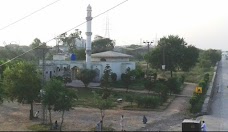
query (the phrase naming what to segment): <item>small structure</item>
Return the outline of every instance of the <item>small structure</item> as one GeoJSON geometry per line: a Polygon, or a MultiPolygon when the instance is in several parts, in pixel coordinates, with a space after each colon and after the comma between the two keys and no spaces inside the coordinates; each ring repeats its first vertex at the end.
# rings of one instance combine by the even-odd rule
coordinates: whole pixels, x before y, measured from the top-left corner
{"type": "Polygon", "coordinates": [[[184,119],[184,121],[182,123],[182,131],[201,131],[201,122],[198,120],[188,119],[184,119]]]}

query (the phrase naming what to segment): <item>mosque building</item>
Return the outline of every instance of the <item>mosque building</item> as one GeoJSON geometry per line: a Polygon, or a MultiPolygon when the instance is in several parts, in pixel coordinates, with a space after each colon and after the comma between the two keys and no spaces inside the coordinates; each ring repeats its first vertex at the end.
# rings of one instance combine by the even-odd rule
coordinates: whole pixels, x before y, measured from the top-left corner
{"type": "MultiPolygon", "coordinates": [[[[128,60],[133,56],[113,51],[108,51],[97,53],[91,54],[91,42],[92,30],[91,32],[92,17],[91,12],[92,14],[92,9],[90,5],[88,5],[87,10],[87,15],[86,20],[87,22],[86,27],[87,25],[86,38],[86,47],[85,51],[86,55],[86,60],[84,61],[77,61],[74,54],[71,55],[71,59],[70,60],[66,60],[66,54],[62,53],[57,54],[53,56],[53,60],[46,60],[45,63],[45,69],[44,76],[46,80],[48,80],[54,76],[69,76],[73,81],[74,79],[75,81],[78,70],[85,68],[90,69],[92,69],[96,71],[97,75],[94,80],[94,82],[98,82],[100,81],[106,66],[109,65],[112,71],[112,72],[117,74],[117,80],[121,80],[121,74],[125,72],[128,67],[132,70],[136,69],[135,68],[135,62],[128,60]]],[[[43,61],[41,59],[39,63],[41,67],[43,65],[43,61]]]]}

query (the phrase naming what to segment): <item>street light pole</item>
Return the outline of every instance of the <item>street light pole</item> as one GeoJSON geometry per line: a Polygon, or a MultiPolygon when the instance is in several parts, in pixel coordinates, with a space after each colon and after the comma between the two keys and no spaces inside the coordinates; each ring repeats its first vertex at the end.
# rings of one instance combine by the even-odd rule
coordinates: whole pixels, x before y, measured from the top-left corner
{"type": "MultiPolygon", "coordinates": [[[[154,42],[152,41],[144,41],[142,42],[147,44],[148,51],[148,55],[150,50],[150,45],[154,42]]],[[[148,68],[149,66],[147,61],[147,64],[146,75],[148,74],[148,68]]]]}

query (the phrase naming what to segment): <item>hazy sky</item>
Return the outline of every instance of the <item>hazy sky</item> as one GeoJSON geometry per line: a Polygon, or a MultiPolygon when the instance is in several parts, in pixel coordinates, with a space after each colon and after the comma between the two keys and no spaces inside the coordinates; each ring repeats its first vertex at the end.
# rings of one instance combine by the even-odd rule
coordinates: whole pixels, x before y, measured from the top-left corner
{"type": "MultiPolygon", "coordinates": [[[[153,41],[167,35],[178,35],[184,38],[187,43],[202,49],[207,49],[211,48],[216,49],[228,50],[228,10],[227,5],[228,1],[224,0],[128,0],[128,1],[112,10],[92,20],[92,38],[97,35],[105,36],[106,23],[107,17],[109,21],[109,34],[110,38],[116,40],[116,45],[139,44],[143,40],[153,41]]],[[[0,0],[0,30],[0,45],[4,46],[4,44],[15,43],[22,45],[27,45],[31,44],[34,38],[39,38],[43,43],[66,31],[86,21],[86,9],[89,3],[92,7],[92,16],[95,16],[126,0],[61,0],[50,6],[14,24],[2,30],[2,28],[55,1],[57,0],[0,0]]],[[[76,28],[82,31],[84,39],[85,38],[86,24],[84,24],[76,28]]],[[[46,44],[52,46],[56,44],[54,40],[46,44]]],[[[69,34],[75,30],[73,30],[68,33],[69,34]]]]}

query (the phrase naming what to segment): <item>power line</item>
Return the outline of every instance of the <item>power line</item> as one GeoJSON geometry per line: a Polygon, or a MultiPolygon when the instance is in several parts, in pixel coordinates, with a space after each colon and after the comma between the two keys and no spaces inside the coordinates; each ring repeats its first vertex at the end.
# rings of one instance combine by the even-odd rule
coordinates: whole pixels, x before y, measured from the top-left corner
{"type": "Polygon", "coordinates": [[[58,2],[59,1],[61,0],[57,0],[53,2],[35,11],[17,20],[1,28],[0,30],[3,30],[12,25],[17,23],[18,22],[19,22],[28,17],[46,8],[49,6],[50,6],[58,2]]]}
{"type": "MultiPolygon", "coordinates": [[[[36,49],[37,48],[43,45],[43,44],[40,45],[35,47],[19,55],[15,57],[0,65],[0,67],[18,58],[19,57],[20,57],[25,54],[36,49]]],[[[115,8],[128,1],[129,0],[126,0],[120,3],[105,11],[99,14],[94,17],[93,18],[93,19],[98,17],[107,12],[115,8]]],[[[64,32],[65,33],[70,31],[86,23],[88,21],[84,21],[86,22],[83,22],[80,24],[64,32]]],[[[45,42],[45,44],[55,39],[57,36],[45,42]]],[[[58,0],[55,2],[60,1],[58,0]]]]}
{"type": "MultiPolygon", "coordinates": [[[[120,3],[105,11],[93,17],[93,19],[99,17],[99,16],[104,14],[109,11],[115,8],[128,1],[129,0],[126,0],[120,3]]],[[[85,21],[80,24],[64,32],[68,32],[74,29],[75,29],[80,26],[86,23],[88,21],[85,21]]],[[[56,38],[53,38],[49,40],[45,43],[47,43],[53,40],[54,39],[56,38]]]]}

